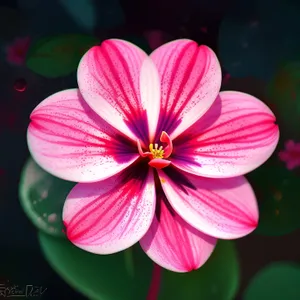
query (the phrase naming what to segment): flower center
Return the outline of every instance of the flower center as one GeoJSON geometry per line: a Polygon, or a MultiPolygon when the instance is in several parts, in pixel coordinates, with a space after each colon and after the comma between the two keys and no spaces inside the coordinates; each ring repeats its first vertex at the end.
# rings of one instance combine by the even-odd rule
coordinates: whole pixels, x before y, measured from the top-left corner
{"type": "Polygon", "coordinates": [[[165,159],[168,158],[172,153],[173,149],[173,145],[171,140],[169,136],[166,132],[163,131],[160,138],[160,141],[167,144],[168,145],[164,148],[156,143],[153,146],[152,142],[149,146],[149,150],[151,150],[147,152],[143,152],[140,140],[137,140],[137,143],[138,151],[141,157],[148,157],[150,160],[148,164],[148,165],[157,169],[161,169],[166,167],[170,165],[172,161],[165,159]]]}
{"type": "Polygon", "coordinates": [[[153,158],[163,158],[164,156],[164,151],[162,146],[161,145],[158,149],[158,144],[155,144],[153,149],[153,144],[150,144],[149,147],[149,149],[153,156],[153,158]]]}

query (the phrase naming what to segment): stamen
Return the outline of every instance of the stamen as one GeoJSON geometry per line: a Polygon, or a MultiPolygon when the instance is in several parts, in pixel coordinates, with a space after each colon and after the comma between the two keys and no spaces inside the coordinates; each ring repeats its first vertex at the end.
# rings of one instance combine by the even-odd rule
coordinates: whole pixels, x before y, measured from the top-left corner
{"type": "Polygon", "coordinates": [[[154,148],[153,149],[153,144],[151,144],[149,145],[149,149],[152,154],[152,159],[161,158],[165,157],[164,156],[164,151],[162,146],[161,145],[158,149],[158,144],[156,144],[158,143],[154,144],[154,148]]]}
{"type": "Polygon", "coordinates": [[[143,157],[149,157],[150,161],[148,164],[152,167],[159,169],[164,168],[170,165],[171,161],[164,159],[169,157],[172,153],[173,149],[173,145],[171,140],[169,136],[166,132],[163,131],[161,135],[160,140],[162,143],[167,143],[167,145],[164,150],[163,146],[159,146],[158,143],[153,144],[153,143],[149,144],[149,150],[151,151],[143,152],[143,151],[140,140],[137,140],[137,145],[139,154],[143,157]]]}

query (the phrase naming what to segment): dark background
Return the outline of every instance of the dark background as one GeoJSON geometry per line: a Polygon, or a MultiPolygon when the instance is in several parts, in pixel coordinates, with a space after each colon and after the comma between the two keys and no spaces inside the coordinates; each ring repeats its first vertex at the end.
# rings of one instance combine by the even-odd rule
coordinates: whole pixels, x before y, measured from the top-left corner
{"type": "MultiPolygon", "coordinates": [[[[21,170],[29,154],[26,143],[26,131],[28,123],[28,116],[35,105],[49,95],[60,90],[76,86],[76,81],[74,75],[63,79],[46,79],[34,74],[26,69],[14,67],[8,64],[2,58],[0,72],[1,85],[0,112],[0,250],[1,255],[0,268],[0,282],[9,282],[15,284],[24,285],[29,284],[42,286],[48,288],[42,299],[86,299],[75,292],[57,276],[42,256],[37,239],[36,230],[22,210],[18,198],[18,183],[21,170]],[[16,82],[26,85],[26,91],[21,93],[13,89],[16,82]]],[[[184,37],[192,39],[201,44],[206,44],[217,52],[217,39],[220,22],[234,1],[184,0],[120,0],[126,19],[126,24],[113,29],[105,30],[100,28],[95,31],[96,36],[102,39],[109,37],[123,37],[127,35],[141,36],[146,30],[160,29],[166,32],[174,39],[184,37]],[[201,32],[200,27],[206,27],[208,32],[201,32]]],[[[241,262],[241,285],[239,297],[253,275],[265,265],[272,261],[285,260],[299,261],[300,250],[299,231],[280,237],[262,237],[254,234],[236,241],[241,262]]],[[[11,0],[1,0],[0,5],[18,9],[17,1],[11,0]]],[[[12,37],[8,36],[0,37],[3,43],[12,37]]],[[[21,35],[25,31],[21,26],[18,30],[21,35]]],[[[49,5],[52,1],[43,0],[49,5]]],[[[2,28],[1,33],[6,31],[2,28]]],[[[53,23],[49,23],[50,28],[53,23]]]]}

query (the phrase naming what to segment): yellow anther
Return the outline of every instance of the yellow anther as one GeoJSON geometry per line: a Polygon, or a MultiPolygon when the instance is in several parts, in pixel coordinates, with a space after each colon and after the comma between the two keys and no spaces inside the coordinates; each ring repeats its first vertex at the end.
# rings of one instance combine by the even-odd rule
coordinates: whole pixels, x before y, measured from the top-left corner
{"type": "Polygon", "coordinates": [[[161,145],[158,149],[158,144],[154,144],[154,148],[152,143],[151,145],[150,143],[149,148],[149,149],[153,156],[153,158],[163,158],[164,156],[164,151],[162,146],[161,145]]]}

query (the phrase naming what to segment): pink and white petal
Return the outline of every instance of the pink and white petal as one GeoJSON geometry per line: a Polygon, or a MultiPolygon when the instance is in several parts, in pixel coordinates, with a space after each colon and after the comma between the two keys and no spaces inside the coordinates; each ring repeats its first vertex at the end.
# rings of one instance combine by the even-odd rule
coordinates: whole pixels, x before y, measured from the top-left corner
{"type": "Polygon", "coordinates": [[[151,60],[145,52],[136,46],[126,41],[115,39],[111,39],[103,41],[100,46],[96,46],[90,49],[83,57],[79,65],[77,77],[80,91],[87,102],[97,114],[120,131],[135,141],[139,139],[148,143],[149,139],[148,132],[148,124],[147,120],[158,119],[160,96],[160,88],[158,71],[151,60]]]}
{"type": "Polygon", "coordinates": [[[148,57],[144,62],[142,66],[140,78],[140,88],[142,104],[143,109],[147,111],[147,116],[149,135],[149,144],[155,142],[155,136],[157,128],[160,112],[160,106],[161,102],[160,99],[161,95],[160,90],[160,81],[158,72],[155,65],[152,60],[148,57]]]}
{"type": "Polygon", "coordinates": [[[212,237],[208,236],[194,228],[182,219],[168,204],[164,194],[157,195],[157,210],[152,224],[150,228],[140,241],[140,245],[148,256],[157,264],[168,270],[181,273],[196,270],[204,264],[210,256],[216,244],[216,239],[212,237]]]}
{"type": "Polygon", "coordinates": [[[167,172],[162,171],[158,171],[163,190],[169,202],[174,209],[184,220],[197,229],[211,236],[222,239],[234,239],[242,237],[250,233],[257,227],[259,215],[258,208],[255,195],[251,187],[246,178],[242,176],[224,179],[206,178],[179,171],[173,170],[167,172]]]}
{"type": "Polygon", "coordinates": [[[104,179],[121,171],[130,165],[139,157],[135,145],[130,142],[125,136],[116,130],[99,117],[85,102],[80,94],[78,89],[70,89],[53,94],[40,103],[33,111],[30,117],[31,121],[28,130],[27,136],[29,149],[36,162],[48,172],[63,179],[78,182],[92,182],[104,179]]]}
{"type": "Polygon", "coordinates": [[[232,177],[246,174],[263,164],[273,153],[277,145],[279,138],[279,131],[275,116],[269,108],[262,102],[258,99],[250,95],[244,93],[231,91],[222,92],[207,113],[196,123],[173,142],[174,148],[172,163],[177,167],[185,171],[201,176],[216,178],[232,177]]]}
{"type": "Polygon", "coordinates": [[[63,209],[63,218],[66,229],[66,233],[69,240],[78,247],[90,252],[98,254],[108,254],[121,251],[135,244],[148,230],[152,222],[155,210],[156,197],[153,170],[150,168],[137,176],[131,176],[131,171],[138,172],[138,169],[126,170],[121,173],[110,178],[96,183],[82,184],[77,184],[72,190],[68,196],[63,209]]]}
{"type": "Polygon", "coordinates": [[[214,52],[206,46],[199,46],[196,42],[186,39],[182,39],[167,43],[154,51],[150,56],[157,68],[160,76],[161,86],[161,112],[158,127],[158,134],[165,130],[170,136],[173,139],[197,121],[209,108],[218,95],[220,89],[222,77],[220,64],[214,52]]]}

